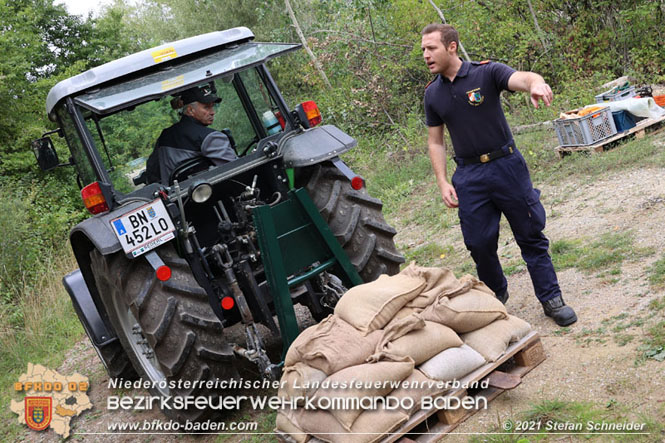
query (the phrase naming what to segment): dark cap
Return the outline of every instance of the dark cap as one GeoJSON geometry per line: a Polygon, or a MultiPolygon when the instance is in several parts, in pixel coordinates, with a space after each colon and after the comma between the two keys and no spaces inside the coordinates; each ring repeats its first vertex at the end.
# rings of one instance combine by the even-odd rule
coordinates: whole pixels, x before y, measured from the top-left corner
{"type": "Polygon", "coordinates": [[[198,102],[206,104],[209,103],[221,103],[221,98],[217,97],[209,86],[204,86],[202,87],[197,87],[186,90],[180,94],[184,105],[195,102],[198,102]]]}

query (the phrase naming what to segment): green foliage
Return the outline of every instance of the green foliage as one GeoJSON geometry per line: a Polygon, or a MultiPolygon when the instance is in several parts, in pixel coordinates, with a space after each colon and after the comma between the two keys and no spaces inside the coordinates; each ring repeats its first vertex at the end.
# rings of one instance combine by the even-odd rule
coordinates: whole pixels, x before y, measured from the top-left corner
{"type": "MultiPolygon", "coordinates": [[[[61,247],[44,255],[39,260],[40,276],[33,283],[32,287],[24,287],[20,299],[10,304],[0,298],[0,387],[0,403],[9,405],[10,399],[21,400],[11,388],[21,374],[25,372],[29,363],[38,363],[54,369],[61,365],[66,355],[66,351],[83,335],[83,329],[74,311],[71,301],[63,286],[59,283],[63,275],[73,268],[71,253],[61,247]]],[[[16,422],[16,416],[6,407],[0,411],[0,420],[10,425],[4,427],[3,441],[18,441],[25,432],[25,428],[16,422]]]]}
{"type": "Polygon", "coordinates": [[[406,263],[413,261],[422,266],[435,266],[433,267],[441,266],[441,264],[446,255],[452,252],[452,247],[443,247],[436,243],[431,242],[412,249],[407,249],[405,253],[406,255],[406,263]]]}
{"type": "Polygon", "coordinates": [[[643,358],[648,359],[652,359],[661,362],[665,361],[665,321],[660,321],[649,328],[643,340],[643,345],[638,349],[643,351],[643,358]]]}
{"type": "Polygon", "coordinates": [[[80,205],[75,189],[75,185],[71,179],[65,188],[61,184],[61,179],[57,177],[42,177],[41,180],[36,179],[11,182],[3,181],[0,185],[0,226],[3,226],[3,234],[0,238],[0,299],[5,302],[16,302],[26,288],[30,288],[44,271],[43,266],[43,259],[49,256],[52,250],[60,250],[66,241],[66,234],[68,227],[82,219],[83,215],[82,211],[73,208],[80,205]]]}
{"type": "Polygon", "coordinates": [[[665,309],[665,297],[661,297],[658,299],[653,299],[649,304],[649,309],[653,311],[659,311],[665,309]]]}
{"type": "MultiPolygon", "coordinates": [[[[648,248],[634,248],[633,243],[633,233],[629,231],[618,233],[606,233],[594,240],[590,239],[560,240],[553,242],[551,249],[553,262],[557,270],[575,267],[585,271],[594,271],[607,270],[614,265],[618,266],[625,260],[633,260],[650,255],[654,252],[648,248]]],[[[610,275],[618,274],[610,269],[610,275]]]]}
{"type": "Polygon", "coordinates": [[[656,287],[661,287],[665,285],[665,257],[663,257],[653,263],[648,269],[649,275],[649,283],[656,287]]]}

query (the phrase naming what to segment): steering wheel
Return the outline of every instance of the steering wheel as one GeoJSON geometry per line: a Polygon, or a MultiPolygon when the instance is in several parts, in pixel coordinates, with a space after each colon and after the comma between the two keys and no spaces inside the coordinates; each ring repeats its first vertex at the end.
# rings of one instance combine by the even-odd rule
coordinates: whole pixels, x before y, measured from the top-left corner
{"type": "Polygon", "coordinates": [[[212,161],[206,157],[196,157],[185,161],[177,166],[171,173],[169,179],[169,186],[176,180],[181,182],[200,172],[207,170],[213,165],[212,161]]]}
{"type": "Polygon", "coordinates": [[[247,146],[242,152],[239,156],[243,156],[249,151],[251,147],[259,142],[260,138],[257,136],[255,136],[250,142],[247,146]]]}

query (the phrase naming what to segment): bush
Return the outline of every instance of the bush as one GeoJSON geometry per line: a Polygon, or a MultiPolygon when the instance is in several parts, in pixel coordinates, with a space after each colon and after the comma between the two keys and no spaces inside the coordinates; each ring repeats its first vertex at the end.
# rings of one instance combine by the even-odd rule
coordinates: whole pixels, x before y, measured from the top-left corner
{"type": "Polygon", "coordinates": [[[81,204],[76,201],[76,186],[70,183],[64,184],[59,176],[45,175],[41,181],[33,181],[29,179],[0,183],[0,224],[3,228],[3,234],[0,238],[0,299],[4,303],[17,303],[24,291],[33,286],[40,274],[44,273],[44,267],[60,254],[67,245],[67,233],[71,226],[82,219],[83,215],[81,204]]]}

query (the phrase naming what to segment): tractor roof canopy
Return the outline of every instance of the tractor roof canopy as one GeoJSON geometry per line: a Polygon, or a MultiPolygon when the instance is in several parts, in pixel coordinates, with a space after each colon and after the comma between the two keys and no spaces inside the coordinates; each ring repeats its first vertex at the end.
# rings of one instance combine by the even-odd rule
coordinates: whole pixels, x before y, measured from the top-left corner
{"type": "Polygon", "coordinates": [[[232,73],[243,68],[262,63],[275,56],[298,48],[301,45],[272,43],[246,43],[253,39],[254,35],[248,28],[240,27],[224,31],[214,32],[162,45],[130,55],[94,68],[58,83],[52,88],[47,97],[46,109],[50,119],[55,120],[54,108],[60,101],[69,96],[77,95],[77,103],[98,114],[105,114],[169,94],[174,94],[203,81],[232,73]]]}

